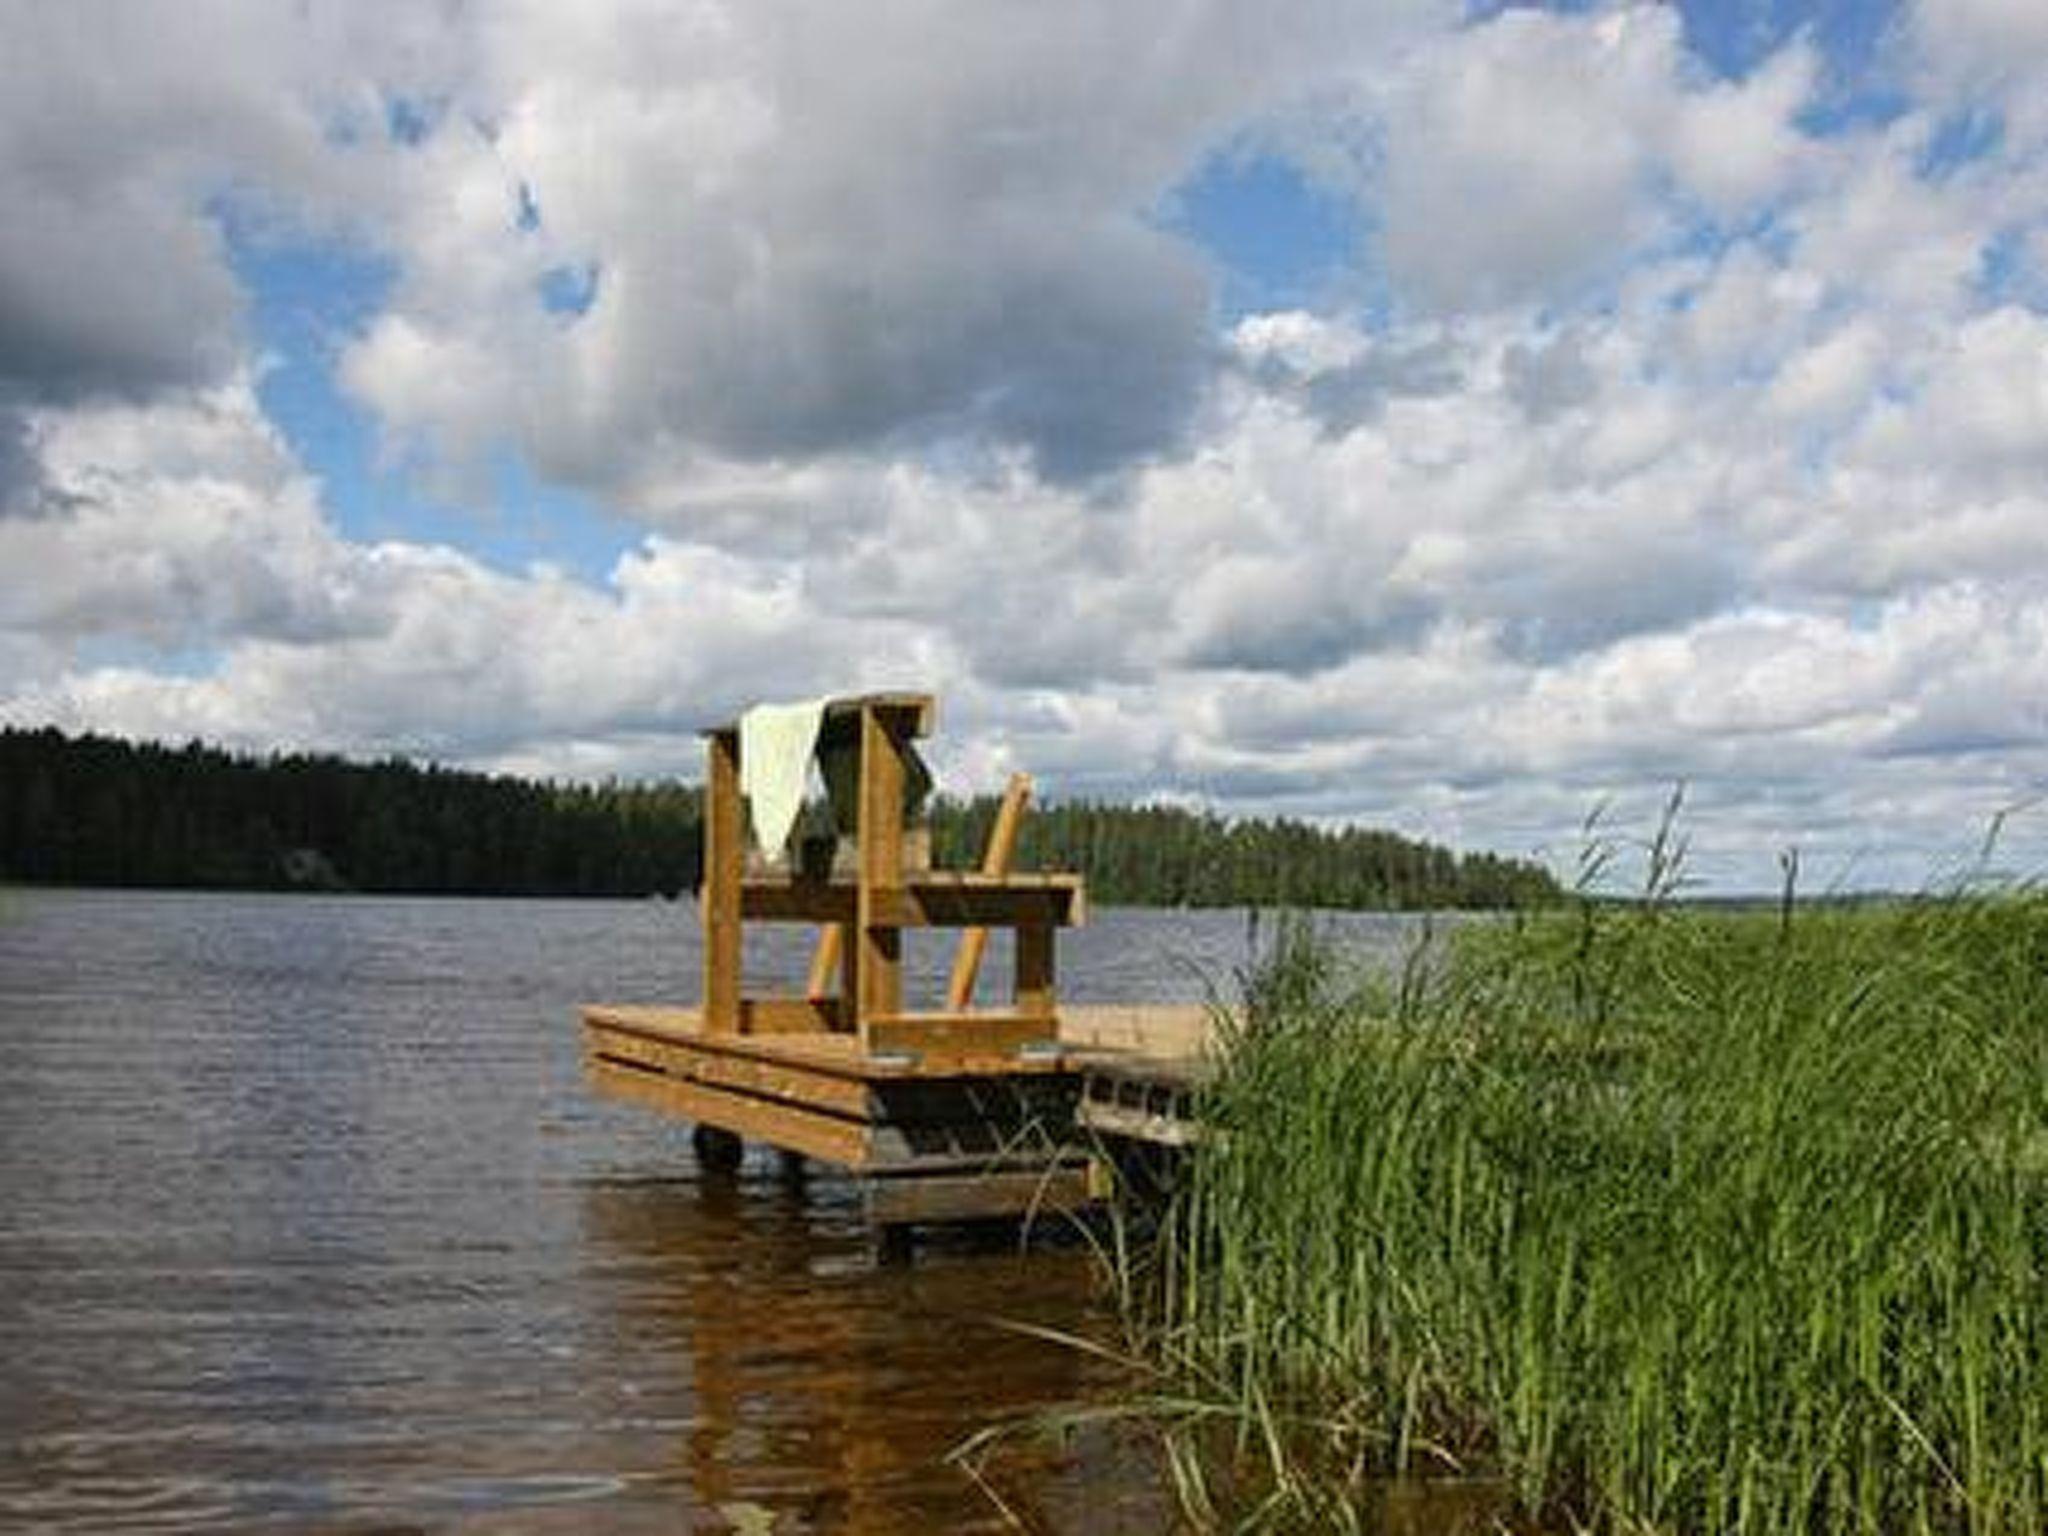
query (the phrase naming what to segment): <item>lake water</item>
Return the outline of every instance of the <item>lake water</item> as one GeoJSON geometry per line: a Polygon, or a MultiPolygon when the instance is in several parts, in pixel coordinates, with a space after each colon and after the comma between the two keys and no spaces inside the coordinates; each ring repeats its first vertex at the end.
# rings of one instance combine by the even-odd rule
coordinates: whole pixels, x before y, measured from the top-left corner
{"type": "MultiPolygon", "coordinates": [[[[941,1236],[905,1264],[880,1263],[850,1182],[818,1171],[798,1186],[757,1150],[736,1182],[697,1179],[685,1127],[592,1098],[581,1081],[574,1007],[584,1000],[691,1001],[698,993],[695,909],[686,904],[5,891],[0,913],[0,1528],[57,1531],[959,1531],[1013,1528],[947,1451],[991,1420],[1110,1391],[1110,1371],[1086,1355],[1004,1328],[1005,1320],[1098,1335],[1110,1324],[1079,1246],[941,1236]]],[[[1248,958],[1245,914],[1105,912],[1062,943],[1063,995],[1088,1001],[1198,999],[1248,958]]],[[[1170,1523],[1154,1468],[1106,1436],[1003,1455],[986,1474],[1028,1530],[1150,1533],[1170,1523]]],[[[748,959],[763,975],[800,976],[808,939],[788,929],[748,959]]],[[[1413,929],[1395,918],[1331,920],[1367,944],[1391,950],[1413,929]]]]}

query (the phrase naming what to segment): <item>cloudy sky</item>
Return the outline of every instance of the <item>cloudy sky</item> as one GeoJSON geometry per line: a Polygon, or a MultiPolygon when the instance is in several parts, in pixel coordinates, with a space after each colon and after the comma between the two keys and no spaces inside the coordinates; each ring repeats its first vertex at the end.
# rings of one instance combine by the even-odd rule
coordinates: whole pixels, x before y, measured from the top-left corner
{"type": "MultiPolygon", "coordinates": [[[[1563,860],[1596,804],[1636,825],[1678,780],[1690,785],[1698,875],[1720,889],[1769,885],[1780,848],[1798,845],[1813,884],[1920,883],[1955,866],[1996,813],[2048,791],[2048,7],[2039,0],[1724,0],[1534,8],[1413,1],[709,0],[413,5],[0,0],[0,720],[256,747],[316,747],[572,776],[696,773],[694,728],[754,700],[890,685],[940,692],[942,780],[967,791],[1028,765],[1048,790],[1340,819],[1563,860]]],[[[2048,870],[2048,808],[2013,817],[2006,862],[2048,870]]]]}

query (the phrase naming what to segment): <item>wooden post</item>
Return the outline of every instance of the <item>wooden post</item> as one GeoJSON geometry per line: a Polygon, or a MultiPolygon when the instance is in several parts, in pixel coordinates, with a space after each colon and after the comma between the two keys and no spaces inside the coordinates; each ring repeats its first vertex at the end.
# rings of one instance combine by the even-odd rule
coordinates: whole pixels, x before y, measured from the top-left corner
{"type": "MultiPolygon", "coordinates": [[[[1032,787],[1028,774],[1012,773],[994,823],[982,865],[982,873],[993,876],[1008,875],[1021,823],[1032,787]]],[[[970,1008],[980,965],[990,936],[987,927],[965,928],[960,937],[946,997],[947,1010],[957,1012],[970,1008]]]]}
{"type": "Polygon", "coordinates": [[[838,1001],[834,1027],[840,1031],[856,1032],[858,1027],[856,1019],[860,947],[855,940],[858,929],[854,923],[840,926],[839,961],[840,971],[838,1001]]]}
{"type": "Polygon", "coordinates": [[[700,892],[704,955],[704,1025],[707,1032],[735,1033],[739,1030],[742,962],[741,885],[743,866],[743,815],[738,776],[738,733],[718,732],[708,737],[706,799],[704,817],[703,881],[700,892]]]}
{"type": "Polygon", "coordinates": [[[901,1012],[901,937],[899,928],[879,924],[878,892],[895,892],[902,884],[903,865],[905,768],[899,723],[871,704],[860,708],[860,743],[857,920],[853,1020],[865,1046],[869,1020],[901,1012]]]}
{"type": "Polygon", "coordinates": [[[1016,930],[1015,943],[1016,1008],[1019,1014],[1035,1017],[1051,1017],[1055,1011],[1054,931],[1050,923],[1042,922],[1020,923],[1016,930]]]}

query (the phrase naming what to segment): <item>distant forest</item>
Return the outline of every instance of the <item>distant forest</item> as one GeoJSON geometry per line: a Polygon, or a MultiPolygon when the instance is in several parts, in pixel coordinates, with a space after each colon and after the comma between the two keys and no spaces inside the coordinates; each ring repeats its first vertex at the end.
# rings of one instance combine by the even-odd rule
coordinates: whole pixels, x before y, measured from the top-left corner
{"type": "MultiPolygon", "coordinates": [[[[244,756],[197,744],[175,747],[44,730],[0,729],[0,880],[89,885],[512,895],[642,896],[694,890],[702,861],[698,789],[683,783],[577,785],[480,774],[393,760],[362,764],[327,755],[244,756]]],[[[1320,828],[1289,820],[1233,820],[1181,810],[1067,802],[1035,807],[1024,823],[1019,866],[1079,870],[1096,900],[1110,904],[1398,909],[1527,906],[1556,895],[1553,880],[1536,865],[1481,853],[1464,855],[1382,831],[1320,828]]],[[[979,858],[997,802],[939,798],[931,809],[933,856],[941,866],[972,866],[979,858]]]]}

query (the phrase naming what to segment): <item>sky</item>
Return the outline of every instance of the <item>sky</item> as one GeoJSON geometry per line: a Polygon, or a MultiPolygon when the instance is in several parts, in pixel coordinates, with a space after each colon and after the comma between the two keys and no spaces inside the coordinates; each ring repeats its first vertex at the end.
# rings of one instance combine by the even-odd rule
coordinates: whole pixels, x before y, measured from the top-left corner
{"type": "Polygon", "coordinates": [[[1993,870],[2048,870],[2048,508],[2048,5],[2035,0],[1703,0],[1684,5],[972,0],[509,0],[495,4],[0,2],[0,722],[270,750],[330,750],[581,779],[698,774],[697,730],[754,702],[885,687],[936,691],[940,783],[972,793],[1025,766],[1045,792],[1364,824],[1572,867],[1589,823],[1626,842],[1682,784],[1699,889],[1765,890],[1795,849],[1807,889],[1926,886],[1966,872],[1997,824],[1993,870]]]}

